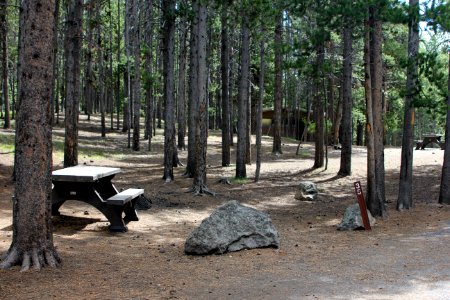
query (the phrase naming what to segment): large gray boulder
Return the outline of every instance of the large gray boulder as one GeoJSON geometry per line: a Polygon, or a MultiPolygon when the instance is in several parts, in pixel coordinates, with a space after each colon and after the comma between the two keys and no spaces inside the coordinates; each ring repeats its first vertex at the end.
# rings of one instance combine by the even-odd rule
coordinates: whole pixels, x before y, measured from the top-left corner
{"type": "Polygon", "coordinates": [[[310,181],[303,181],[299,183],[299,185],[297,191],[295,195],[295,199],[305,201],[312,201],[316,199],[318,194],[318,190],[317,189],[316,184],[310,181]]]}
{"type": "Polygon", "coordinates": [[[194,230],[189,236],[185,244],[185,252],[188,254],[222,254],[226,252],[265,247],[279,247],[279,236],[278,232],[273,225],[268,215],[255,209],[241,205],[238,201],[233,200],[226,203],[219,207],[194,230]]]}
{"type": "MultiPolygon", "coordinates": [[[[359,204],[354,204],[346,208],[345,212],[342,220],[340,224],[337,225],[337,229],[340,230],[347,230],[364,229],[364,225],[361,216],[361,212],[359,206],[359,204]]],[[[367,210],[370,225],[372,226],[376,224],[376,219],[371,215],[370,211],[367,210]]]]}

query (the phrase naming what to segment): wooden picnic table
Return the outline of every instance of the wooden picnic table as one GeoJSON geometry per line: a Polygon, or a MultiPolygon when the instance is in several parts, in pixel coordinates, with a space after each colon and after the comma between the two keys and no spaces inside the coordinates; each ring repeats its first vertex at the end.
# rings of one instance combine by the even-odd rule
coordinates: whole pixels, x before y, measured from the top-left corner
{"type": "Polygon", "coordinates": [[[445,142],[441,141],[442,135],[440,134],[424,134],[423,136],[423,140],[416,141],[416,150],[420,150],[418,149],[424,150],[426,146],[433,143],[438,145],[441,149],[444,149],[445,147],[445,142]]]}
{"type": "Polygon", "coordinates": [[[120,168],[103,167],[93,166],[76,166],[57,170],[52,172],[53,191],[52,198],[52,215],[60,215],[59,208],[68,200],[76,200],[85,202],[93,206],[103,213],[110,223],[109,230],[113,232],[124,232],[128,230],[126,224],[131,221],[139,221],[134,205],[138,196],[144,193],[144,189],[128,189],[119,193],[112,181],[115,175],[121,172],[120,168]],[[122,217],[124,212],[125,216],[122,217]]]}

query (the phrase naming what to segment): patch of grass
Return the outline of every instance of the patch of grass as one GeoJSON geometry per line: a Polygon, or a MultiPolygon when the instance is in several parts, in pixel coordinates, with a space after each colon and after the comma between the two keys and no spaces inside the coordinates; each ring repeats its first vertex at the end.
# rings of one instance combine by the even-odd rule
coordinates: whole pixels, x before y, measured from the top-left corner
{"type": "Polygon", "coordinates": [[[3,152],[13,152],[15,147],[15,139],[13,134],[8,134],[0,133],[0,151],[3,152]]]}
{"type": "Polygon", "coordinates": [[[296,156],[299,156],[301,158],[311,158],[314,156],[307,150],[300,150],[298,155],[296,156]]]}
{"type": "Polygon", "coordinates": [[[247,178],[242,178],[232,177],[234,178],[230,178],[231,185],[232,184],[244,184],[248,183],[249,179],[247,178]]]}

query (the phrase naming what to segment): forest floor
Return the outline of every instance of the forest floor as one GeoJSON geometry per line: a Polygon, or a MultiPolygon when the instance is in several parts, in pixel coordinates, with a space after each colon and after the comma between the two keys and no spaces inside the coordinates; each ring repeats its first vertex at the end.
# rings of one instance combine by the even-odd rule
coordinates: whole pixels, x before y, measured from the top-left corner
{"type": "MultiPolygon", "coordinates": [[[[64,264],[58,269],[44,268],[41,272],[29,271],[21,274],[18,267],[8,270],[0,270],[0,299],[300,299],[450,299],[450,206],[437,204],[443,156],[443,150],[431,149],[414,151],[414,209],[396,212],[400,158],[400,148],[385,148],[386,190],[389,217],[379,220],[371,231],[342,232],[335,230],[347,206],[356,202],[353,183],[360,180],[365,191],[366,152],[363,147],[353,147],[352,166],[353,176],[337,178],[341,153],[329,147],[328,169],[311,169],[315,147],[309,143],[303,144],[300,155],[296,156],[296,141],[283,139],[283,155],[271,155],[271,138],[263,137],[262,179],[257,183],[253,182],[255,163],[247,167],[248,182],[233,182],[235,167],[221,167],[220,132],[211,133],[208,144],[208,186],[217,196],[195,196],[188,192],[193,180],[183,177],[184,167],[175,169],[175,181],[166,184],[162,179],[163,146],[161,134],[154,138],[152,151],[133,152],[127,148],[127,135],[112,130],[102,140],[97,120],[89,122],[81,115],[79,164],[119,167],[124,171],[113,179],[117,188],[141,187],[153,202],[151,209],[139,212],[140,221],[128,223],[129,232],[114,235],[108,231],[106,218],[94,208],[82,202],[68,201],[61,208],[62,217],[54,217],[54,242],[64,264]],[[232,199],[268,213],[280,234],[281,244],[279,249],[271,248],[239,251],[222,255],[190,256],[184,254],[184,243],[190,232],[218,206],[232,199]],[[293,199],[300,180],[310,180],[316,183],[321,192],[316,202],[304,202],[293,199]],[[223,177],[231,179],[232,185],[217,183],[223,177]]],[[[7,251],[12,239],[12,221],[11,200],[13,185],[11,178],[13,154],[2,152],[0,158],[0,253],[7,251]]],[[[54,147],[62,149],[65,129],[54,129],[54,147]]],[[[12,141],[13,131],[0,130],[0,142],[12,141]]],[[[60,151],[54,157],[54,169],[62,168],[62,156],[60,151]]],[[[178,154],[185,163],[186,150],[178,154]]],[[[142,149],[148,144],[142,141],[142,149]]]]}

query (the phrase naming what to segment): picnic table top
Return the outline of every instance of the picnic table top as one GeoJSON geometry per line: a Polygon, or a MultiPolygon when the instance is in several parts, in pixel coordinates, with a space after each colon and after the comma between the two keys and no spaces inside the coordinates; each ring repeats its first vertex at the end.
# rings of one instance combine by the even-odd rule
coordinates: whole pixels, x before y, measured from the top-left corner
{"type": "Polygon", "coordinates": [[[422,135],[424,139],[426,137],[428,138],[437,137],[441,137],[444,135],[440,134],[424,134],[422,135]]]}
{"type": "Polygon", "coordinates": [[[58,170],[52,171],[52,180],[57,181],[82,182],[94,182],[99,179],[105,177],[116,174],[121,172],[120,168],[105,167],[93,166],[73,166],[75,167],[70,167],[58,170]]]}

